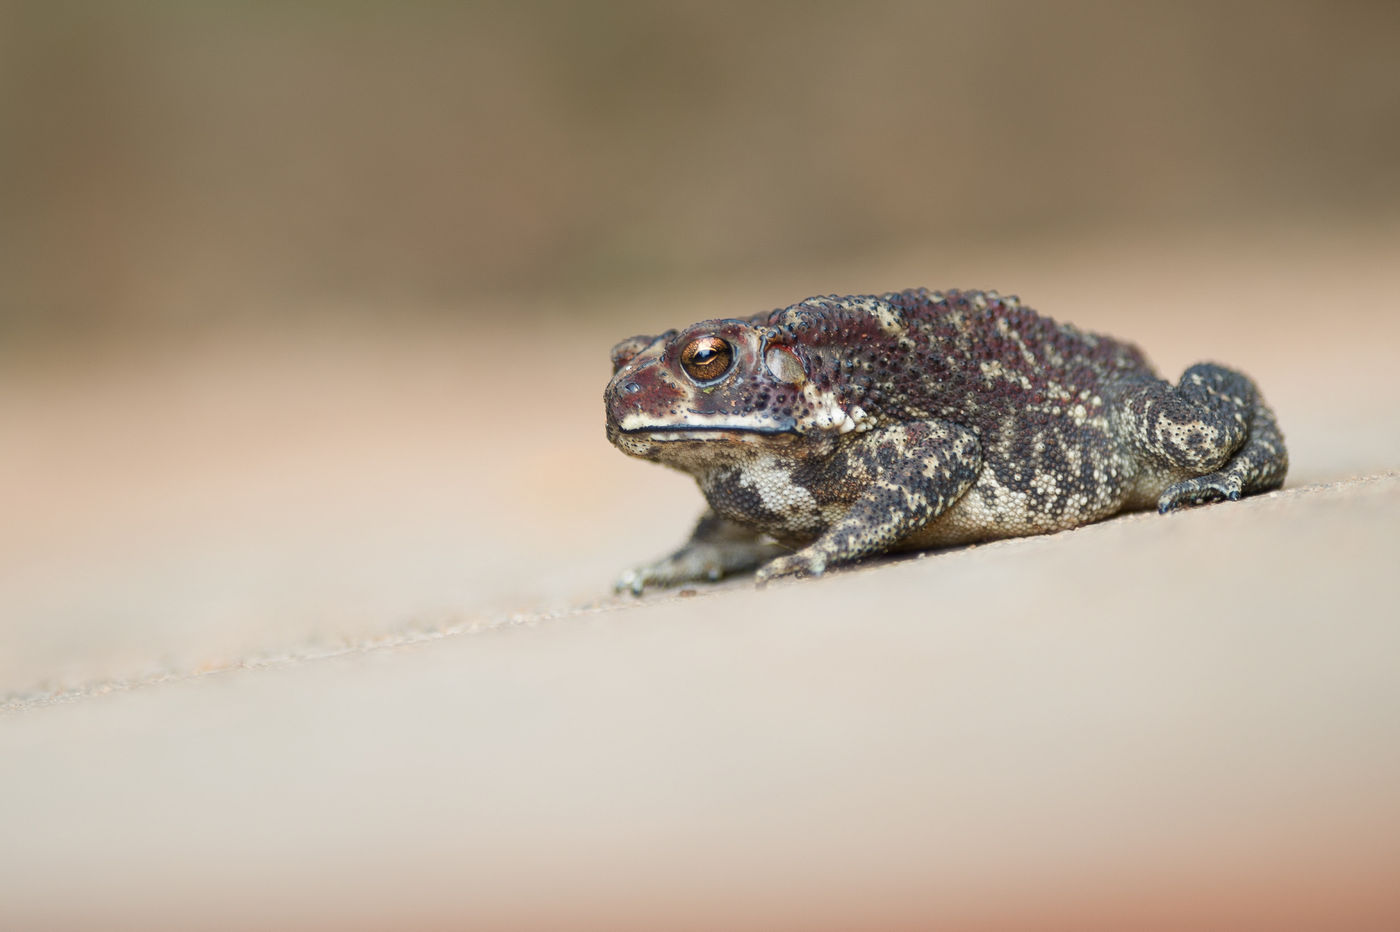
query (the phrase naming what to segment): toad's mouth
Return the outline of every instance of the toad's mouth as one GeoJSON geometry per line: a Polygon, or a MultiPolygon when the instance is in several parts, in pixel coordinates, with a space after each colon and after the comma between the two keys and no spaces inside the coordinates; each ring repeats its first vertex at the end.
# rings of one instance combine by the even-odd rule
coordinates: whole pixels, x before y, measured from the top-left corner
{"type": "Polygon", "coordinates": [[[619,432],[627,437],[642,438],[656,442],[708,441],[729,439],[742,440],[761,437],[788,438],[796,435],[795,422],[775,424],[744,424],[724,423],[706,424],[642,425],[623,429],[619,432]]]}

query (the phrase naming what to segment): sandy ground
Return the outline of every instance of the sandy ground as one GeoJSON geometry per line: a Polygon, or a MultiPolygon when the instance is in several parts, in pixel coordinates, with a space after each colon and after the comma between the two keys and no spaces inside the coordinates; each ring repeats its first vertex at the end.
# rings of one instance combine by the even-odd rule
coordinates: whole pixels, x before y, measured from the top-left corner
{"type": "Polygon", "coordinates": [[[1073,928],[1094,925],[1377,927],[1400,924],[1400,717],[1400,635],[1391,582],[1400,552],[1400,312],[1395,229],[1286,232],[933,257],[918,250],[846,268],[691,293],[629,296],[582,312],[504,303],[460,320],[383,329],[319,326],[273,336],[233,332],[161,344],[12,354],[0,374],[0,512],[0,787],[0,913],[24,926],[416,925],[850,927],[855,924],[1073,928]],[[700,507],[688,480],[618,455],[601,437],[607,348],[626,334],[785,303],[809,293],[921,284],[1000,288],[1057,317],[1136,339],[1167,374],[1208,357],[1254,374],[1279,413],[1294,465],[1283,493],[1167,517],[1137,515],[1061,535],[981,546],[758,591],[741,579],[682,598],[613,599],[607,587],[619,568],[675,545],[700,507]]]}

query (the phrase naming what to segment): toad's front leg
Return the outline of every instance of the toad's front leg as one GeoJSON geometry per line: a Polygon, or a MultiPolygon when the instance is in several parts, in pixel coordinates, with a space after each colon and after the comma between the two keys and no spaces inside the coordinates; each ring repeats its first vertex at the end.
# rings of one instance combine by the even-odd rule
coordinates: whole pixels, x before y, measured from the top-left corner
{"type": "Polygon", "coordinates": [[[979,441],[970,430],[947,422],[932,420],[911,422],[878,429],[850,438],[810,481],[830,497],[850,498],[850,506],[811,545],[773,560],[758,569],[757,580],[761,584],[778,577],[822,574],[826,569],[882,553],[951,507],[976,479],[982,463],[979,441]]]}
{"type": "Polygon", "coordinates": [[[720,517],[708,510],[699,520],[689,540],[675,552],[662,559],[627,570],[615,584],[616,591],[640,594],[647,587],[665,587],[700,581],[715,581],[727,575],[752,569],[784,549],[765,539],[761,533],[720,517]]]}

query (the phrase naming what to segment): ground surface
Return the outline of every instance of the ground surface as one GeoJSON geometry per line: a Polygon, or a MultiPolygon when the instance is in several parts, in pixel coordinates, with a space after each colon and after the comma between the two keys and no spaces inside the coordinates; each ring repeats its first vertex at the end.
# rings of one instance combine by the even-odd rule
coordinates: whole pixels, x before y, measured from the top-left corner
{"type": "Polygon", "coordinates": [[[0,912],[18,926],[271,923],[355,927],[470,918],[479,925],[636,927],[896,924],[940,917],[949,925],[1119,926],[1130,917],[1221,927],[1383,927],[1400,921],[1400,618],[1393,577],[1400,560],[1400,323],[1395,230],[1332,236],[1312,233],[976,257],[907,255],[829,275],[738,285],[731,292],[638,297],[588,317],[512,304],[466,322],[383,331],[323,329],[10,357],[0,375],[0,507],[0,704],[0,912]],[[600,396],[613,340],[637,331],[789,302],[810,292],[917,286],[999,287],[1058,317],[1132,338],[1171,376],[1202,357],[1235,364],[1255,377],[1280,415],[1294,466],[1282,493],[1169,516],[1136,515],[1064,534],[970,548],[757,591],[741,580],[686,596],[614,600],[606,586],[620,568],[679,542],[700,504],[684,478],[623,458],[603,441],[600,396]]]}

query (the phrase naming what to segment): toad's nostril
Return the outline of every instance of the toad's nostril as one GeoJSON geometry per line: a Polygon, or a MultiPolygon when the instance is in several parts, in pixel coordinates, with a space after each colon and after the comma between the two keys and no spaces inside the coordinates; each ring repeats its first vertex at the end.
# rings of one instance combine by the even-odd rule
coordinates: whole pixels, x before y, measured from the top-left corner
{"type": "Polygon", "coordinates": [[[641,390],[641,387],[638,383],[629,381],[623,385],[623,390],[628,394],[635,394],[641,390]]]}

